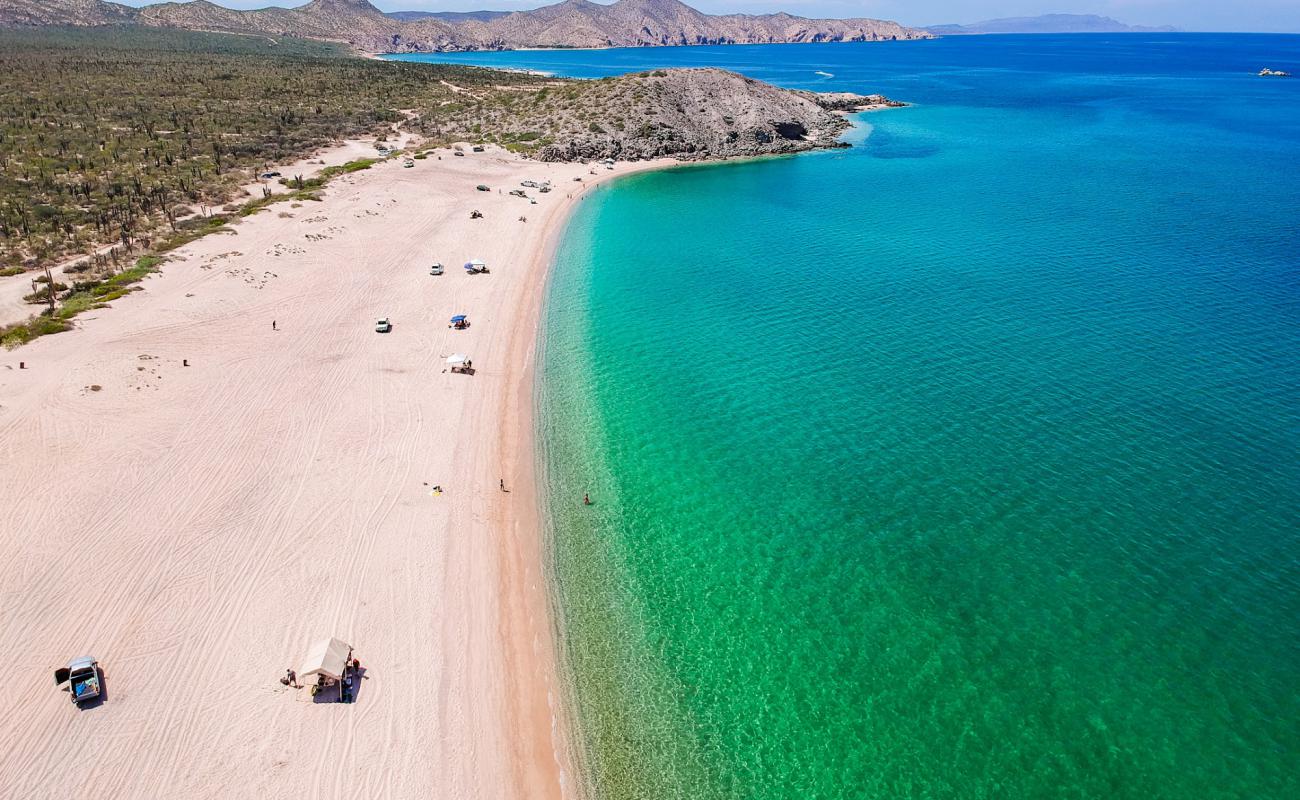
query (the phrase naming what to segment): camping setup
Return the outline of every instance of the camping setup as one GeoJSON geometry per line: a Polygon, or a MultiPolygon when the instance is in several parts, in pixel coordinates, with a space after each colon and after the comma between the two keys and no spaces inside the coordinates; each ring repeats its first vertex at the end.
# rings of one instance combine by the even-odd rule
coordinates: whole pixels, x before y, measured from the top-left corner
{"type": "Polygon", "coordinates": [[[336,638],[331,637],[313,644],[302,663],[297,677],[305,684],[312,685],[312,694],[317,694],[320,686],[337,684],[342,695],[342,680],[351,657],[352,649],[350,645],[336,638]],[[313,675],[317,677],[315,683],[310,682],[313,675]]]}
{"type": "Polygon", "coordinates": [[[464,263],[464,268],[469,274],[484,273],[488,272],[485,262],[477,259],[464,263]]]}
{"type": "Polygon", "coordinates": [[[446,358],[446,362],[449,366],[451,372],[458,372],[467,373],[472,367],[472,362],[466,354],[460,353],[456,353],[446,358]]]}
{"type": "Polygon", "coordinates": [[[461,330],[466,329],[469,325],[469,323],[466,315],[462,314],[454,315],[450,320],[450,327],[457,330],[461,330]]]}

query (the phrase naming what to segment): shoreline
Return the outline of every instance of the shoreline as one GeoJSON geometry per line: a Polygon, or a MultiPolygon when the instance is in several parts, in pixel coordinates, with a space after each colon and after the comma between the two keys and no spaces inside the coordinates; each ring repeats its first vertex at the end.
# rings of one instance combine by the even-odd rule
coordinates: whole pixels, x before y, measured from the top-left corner
{"type": "Polygon", "coordinates": [[[551,588],[541,475],[537,442],[536,394],[539,384],[545,302],[558,249],[574,211],[591,192],[629,175],[680,166],[672,159],[627,164],[615,174],[584,184],[584,189],[551,214],[541,246],[535,250],[508,359],[513,366],[502,408],[502,472],[511,477],[511,495],[498,528],[519,536],[520,549],[501,551],[502,560],[515,556],[514,576],[524,578],[521,584],[504,586],[503,594],[518,603],[515,620],[528,619],[535,638],[529,651],[515,650],[517,678],[524,675],[527,662],[545,667],[541,676],[545,692],[531,692],[534,702],[545,698],[551,748],[559,796],[565,800],[577,800],[573,749],[581,733],[575,730],[576,718],[567,700],[569,688],[561,685],[563,668],[556,638],[560,633],[556,597],[551,588]]]}
{"type": "MultiPolygon", "coordinates": [[[[505,457],[503,469],[519,487],[526,487],[527,495],[512,496],[502,530],[532,532],[521,537],[521,542],[534,549],[524,554],[517,569],[532,579],[524,589],[532,595],[532,612],[519,615],[542,621],[537,630],[547,634],[534,642],[534,663],[547,665],[544,680],[551,728],[550,735],[562,800],[584,800],[578,757],[582,734],[578,706],[573,695],[571,666],[564,663],[558,637],[563,636],[563,612],[554,578],[549,523],[546,518],[545,465],[538,447],[538,401],[545,334],[546,300],[553,276],[557,251],[577,207],[592,192],[630,175],[653,170],[706,168],[799,156],[807,153],[789,153],[695,162],[666,159],[638,162],[620,162],[621,172],[587,186],[562,209],[549,225],[544,244],[536,250],[527,297],[520,302],[526,307],[512,351],[511,363],[522,367],[512,371],[513,386],[507,397],[514,396],[514,414],[505,407],[507,426],[503,426],[503,455],[514,451],[514,459],[505,457]]],[[[868,125],[861,117],[893,106],[875,105],[839,112],[854,130],[868,125]]]]}

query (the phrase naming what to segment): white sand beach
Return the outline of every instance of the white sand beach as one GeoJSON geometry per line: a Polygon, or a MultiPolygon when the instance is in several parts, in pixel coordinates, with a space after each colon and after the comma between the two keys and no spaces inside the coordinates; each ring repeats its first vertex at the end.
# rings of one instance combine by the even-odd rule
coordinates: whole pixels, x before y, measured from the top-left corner
{"type": "Polygon", "coordinates": [[[0,651],[8,657],[9,698],[0,720],[0,795],[18,798],[549,798],[562,796],[563,753],[532,471],[531,370],[544,275],[557,229],[581,193],[602,179],[662,164],[620,165],[614,170],[525,161],[500,150],[452,158],[445,150],[407,169],[398,158],[334,181],[320,203],[279,204],[183,249],[136,293],[77,318],[77,328],[0,354],[0,525],[6,557],[0,561],[0,651]],[[277,681],[316,641],[333,635],[351,644],[364,670],[353,705],[318,701],[277,681]],[[83,653],[98,657],[105,674],[106,702],[80,710],[54,685],[53,670],[83,653]],[[529,178],[556,184],[536,205],[504,193],[529,178]],[[456,351],[472,357],[474,374],[449,373],[443,358],[456,351]],[[460,266],[473,257],[487,262],[490,273],[468,276],[460,266]],[[468,314],[469,330],[449,330],[450,316],[468,314]],[[391,333],[375,333],[378,317],[391,319],[391,333]]]}

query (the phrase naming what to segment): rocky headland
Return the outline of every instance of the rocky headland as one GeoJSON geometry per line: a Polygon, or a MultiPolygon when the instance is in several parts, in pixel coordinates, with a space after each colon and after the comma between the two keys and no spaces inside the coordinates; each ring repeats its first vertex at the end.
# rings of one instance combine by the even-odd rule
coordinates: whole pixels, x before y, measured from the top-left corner
{"type": "Polygon", "coordinates": [[[837,137],[850,126],[843,112],[867,108],[904,105],[882,96],[845,93],[822,94],[784,89],[723,70],[709,68],[656,70],[594,81],[563,81],[538,93],[532,102],[490,122],[504,142],[521,141],[529,143],[522,149],[542,161],[587,161],[606,158],[631,161],[667,157],[688,161],[782,154],[844,146],[837,137]]]}

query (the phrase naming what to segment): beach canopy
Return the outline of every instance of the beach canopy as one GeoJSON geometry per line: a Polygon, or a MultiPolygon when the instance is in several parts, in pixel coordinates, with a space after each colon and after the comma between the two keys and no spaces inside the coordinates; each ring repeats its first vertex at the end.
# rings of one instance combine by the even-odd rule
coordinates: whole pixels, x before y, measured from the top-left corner
{"type": "Polygon", "coordinates": [[[298,675],[301,679],[316,675],[323,675],[329,679],[340,680],[346,668],[346,663],[351,653],[351,645],[332,637],[313,644],[303,661],[298,675]]]}
{"type": "Polygon", "coordinates": [[[447,357],[446,363],[450,365],[462,365],[469,361],[469,357],[465,354],[461,353],[457,353],[447,357]]]}
{"type": "Polygon", "coordinates": [[[461,314],[459,315],[452,316],[450,321],[453,323],[464,321],[467,319],[466,315],[461,314]]]}
{"type": "Polygon", "coordinates": [[[472,269],[481,268],[485,266],[485,262],[481,260],[477,259],[473,259],[468,262],[464,265],[466,269],[472,269]]]}

